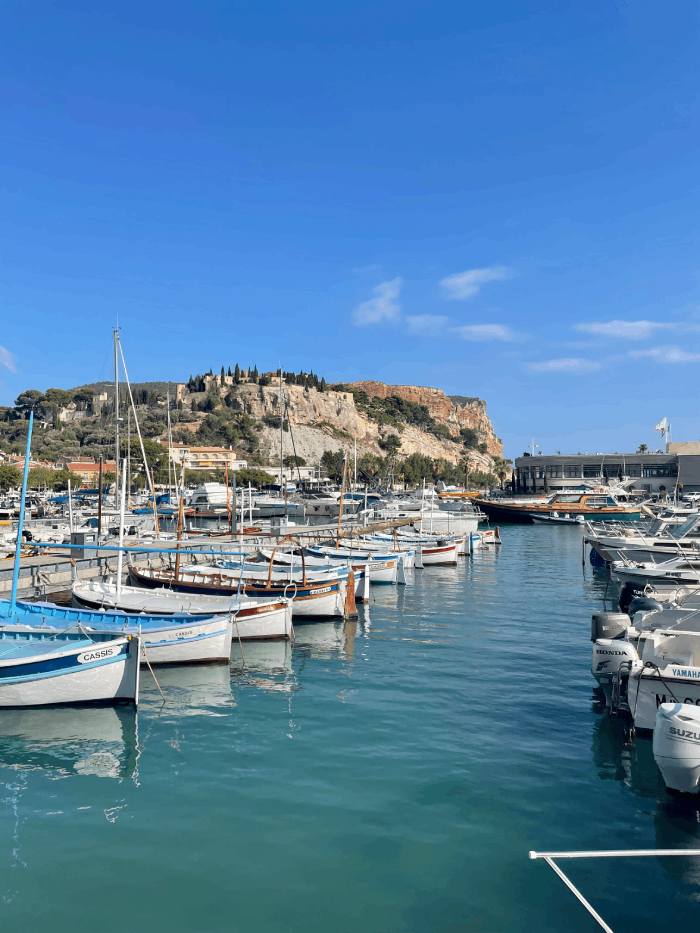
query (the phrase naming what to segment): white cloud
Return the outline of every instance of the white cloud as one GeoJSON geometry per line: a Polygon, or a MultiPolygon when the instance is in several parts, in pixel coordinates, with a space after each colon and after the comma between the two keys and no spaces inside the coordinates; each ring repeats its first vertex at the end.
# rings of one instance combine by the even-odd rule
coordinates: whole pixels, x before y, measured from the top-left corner
{"type": "Polygon", "coordinates": [[[493,266],[481,269],[474,269],[451,275],[440,281],[445,297],[451,300],[461,300],[469,298],[476,294],[482,285],[492,281],[506,280],[513,275],[508,268],[503,266],[493,266]]]}
{"type": "Polygon", "coordinates": [[[639,351],[630,351],[629,357],[649,357],[654,359],[658,362],[667,363],[683,363],[700,361],[700,353],[689,352],[678,347],[672,346],[661,346],[649,350],[639,351]]]}
{"type": "Polygon", "coordinates": [[[14,361],[13,355],[4,347],[0,346],[0,366],[3,366],[13,373],[17,372],[14,361]]]}
{"type": "Polygon", "coordinates": [[[530,363],[527,367],[531,372],[556,373],[584,374],[596,371],[602,369],[602,364],[594,361],[582,358],[562,358],[536,363],[530,363]]]}
{"type": "Polygon", "coordinates": [[[493,340],[508,341],[516,340],[518,335],[507,326],[500,324],[484,324],[482,325],[467,325],[454,328],[454,332],[466,340],[479,341],[489,341],[493,340]]]}
{"type": "Polygon", "coordinates": [[[409,333],[427,336],[437,336],[441,334],[449,320],[449,318],[439,315],[414,315],[406,318],[409,333]]]}
{"type": "Polygon", "coordinates": [[[611,337],[617,337],[636,340],[649,338],[658,329],[673,329],[675,324],[648,321],[644,320],[634,321],[613,320],[608,322],[599,322],[583,323],[575,325],[575,330],[611,337]]]}
{"type": "Polygon", "coordinates": [[[353,321],[360,326],[379,323],[385,320],[396,320],[400,313],[400,306],[397,302],[400,292],[402,280],[399,276],[392,280],[381,283],[373,289],[374,297],[360,304],[353,314],[353,321]]]}

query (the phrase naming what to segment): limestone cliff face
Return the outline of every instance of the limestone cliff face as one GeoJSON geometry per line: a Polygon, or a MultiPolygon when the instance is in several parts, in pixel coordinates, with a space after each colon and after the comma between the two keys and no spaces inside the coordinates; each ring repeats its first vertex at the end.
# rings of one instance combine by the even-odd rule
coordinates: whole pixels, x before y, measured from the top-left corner
{"type": "MultiPolygon", "coordinates": [[[[292,425],[297,454],[311,464],[317,463],[325,450],[352,450],[357,439],[358,458],[365,453],[385,455],[377,441],[397,432],[393,426],[380,426],[356,408],[353,394],[285,384],[283,388],[287,417],[292,425]]],[[[441,390],[418,387],[389,386],[379,383],[356,383],[370,394],[388,396],[394,394],[427,405],[435,420],[446,425],[456,438],[462,425],[472,427],[478,432],[479,439],[487,444],[488,455],[470,449],[469,454],[474,469],[491,470],[493,454],[502,455],[502,445],[494,433],[486,412],[485,403],[479,399],[467,400],[474,405],[455,405],[441,390]]],[[[244,383],[232,386],[230,378],[215,377],[207,381],[218,387],[221,397],[232,391],[234,396],[234,409],[245,412],[257,421],[262,421],[266,415],[280,415],[279,387],[244,383]]],[[[419,430],[410,424],[400,434],[402,456],[418,453],[435,459],[442,458],[454,463],[461,462],[466,452],[463,445],[445,440],[419,430]]],[[[265,426],[260,433],[260,452],[263,458],[275,463],[279,456],[280,431],[265,426]]],[[[202,394],[189,393],[186,386],[178,385],[177,397],[188,409],[192,399],[201,400],[202,394]]],[[[284,454],[292,454],[292,440],[289,432],[283,432],[284,454]]]]}
{"type": "Polygon", "coordinates": [[[455,397],[449,398],[442,390],[428,387],[395,385],[389,385],[372,381],[363,381],[351,384],[356,388],[364,390],[368,395],[381,397],[398,396],[406,400],[426,406],[435,420],[447,426],[453,436],[457,436],[461,427],[470,427],[477,431],[480,442],[486,443],[489,455],[503,457],[503,442],[496,436],[487,414],[485,401],[477,398],[455,397]]]}

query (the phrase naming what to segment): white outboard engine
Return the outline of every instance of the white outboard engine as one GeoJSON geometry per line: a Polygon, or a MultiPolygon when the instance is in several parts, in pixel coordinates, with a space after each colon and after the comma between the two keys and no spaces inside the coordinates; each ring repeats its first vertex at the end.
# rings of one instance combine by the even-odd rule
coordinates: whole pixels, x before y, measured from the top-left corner
{"type": "Polygon", "coordinates": [[[605,694],[606,704],[610,706],[612,690],[612,675],[617,672],[623,663],[639,659],[635,647],[624,638],[631,621],[626,613],[599,612],[593,614],[591,624],[591,640],[594,642],[592,652],[591,673],[605,694]]]}
{"type": "Polygon", "coordinates": [[[677,703],[663,703],[658,707],[653,736],[653,754],[668,789],[673,791],[697,794],[700,790],[700,710],[693,705],[677,703]]]}

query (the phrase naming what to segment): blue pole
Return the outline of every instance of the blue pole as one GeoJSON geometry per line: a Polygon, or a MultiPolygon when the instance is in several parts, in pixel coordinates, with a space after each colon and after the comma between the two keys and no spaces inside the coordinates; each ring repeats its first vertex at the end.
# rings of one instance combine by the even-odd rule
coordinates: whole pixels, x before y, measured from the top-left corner
{"type": "Polygon", "coordinates": [[[30,456],[31,441],[33,426],[33,411],[30,412],[23,477],[20,507],[20,513],[17,533],[17,537],[10,604],[8,613],[12,614],[15,610],[20,566],[21,546],[21,541],[24,522],[26,493],[27,487],[30,456]]]}

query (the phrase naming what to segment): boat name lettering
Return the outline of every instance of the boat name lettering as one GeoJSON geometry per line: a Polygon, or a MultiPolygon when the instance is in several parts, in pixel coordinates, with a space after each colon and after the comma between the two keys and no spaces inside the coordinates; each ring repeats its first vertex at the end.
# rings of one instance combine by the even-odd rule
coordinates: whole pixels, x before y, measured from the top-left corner
{"type": "Polygon", "coordinates": [[[191,629],[189,630],[182,630],[175,633],[175,638],[183,638],[191,636],[195,630],[191,629]]]}
{"type": "Polygon", "coordinates": [[[700,740],[700,733],[693,732],[676,728],[671,726],[669,729],[670,734],[675,735],[681,738],[689,738],[700,740]]]}
{"type": "Polygon", "coordinates": [[[118,655],[121,650],[121,646],[119,647],[106,647],[85,652],[77,656],[77,662],[82,664],[94,662],[118,655]]]}
{"type": "Polygon", "coordinates": [[[315,589],[312,591],[314,595],[320,595],[322,594],[331,592],[332,588],[330,587],[331,586],[323,588],[315,589]]]}
{"type": "MultiPolygon", "coordinates": [[[[656,708],[658,709],[660,705],[671,701],[678,702],[674,696],[671,700],[668,700],[665,694],[661,695],[655,694],[656,704],[656,708]]],[[[700,698],[695,699],[687,697],[680,701],[685,705],[693,705],[700,706],[700,698]]]]}
{"type": "Polygon", "coordinates": [[[688,669],[672,668],[673,675],[680,677],[686,677],[692,679],[700,679],[700,670],[696,669],[688,669]]]}

